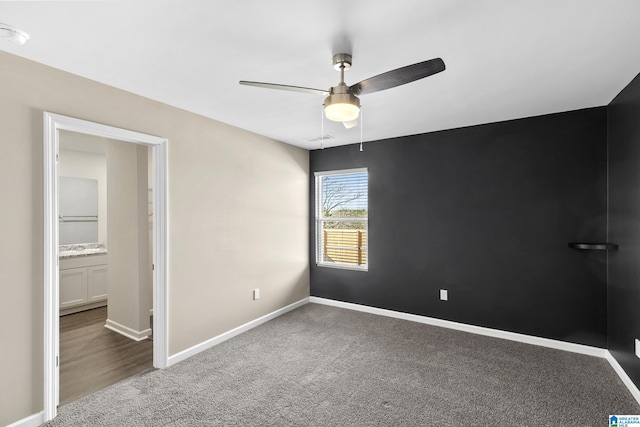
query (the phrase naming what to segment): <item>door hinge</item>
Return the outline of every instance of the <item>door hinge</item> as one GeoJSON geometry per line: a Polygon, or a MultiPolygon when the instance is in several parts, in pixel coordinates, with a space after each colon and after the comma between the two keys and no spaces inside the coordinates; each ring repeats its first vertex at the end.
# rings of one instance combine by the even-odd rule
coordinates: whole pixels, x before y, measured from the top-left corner
{"type": "Polygon", "coordinates": [[[59,367],[59,356],[56,356],[56,368],[59,367]]]}
{"type": "Polygon", "coordinates": [[[56,154],[56,161],[60,160],[59,159],[59,156],[57,152],[56,154]]]}
{"type": "Polygon", "coordinates": [[[152,271],[156,270],[155,269],[155,264],[152,264],[152,271]]]}

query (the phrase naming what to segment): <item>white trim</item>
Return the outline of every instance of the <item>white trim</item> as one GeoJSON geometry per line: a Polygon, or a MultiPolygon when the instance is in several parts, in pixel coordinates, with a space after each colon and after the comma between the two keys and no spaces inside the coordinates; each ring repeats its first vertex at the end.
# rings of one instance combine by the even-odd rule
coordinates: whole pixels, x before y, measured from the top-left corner
{"type": "MultiPolygon", "coordinates": [[[[318,221],[325,222],[368,222],[368,217],[343,218],[341,217],[321,217],[323,218],[318,218],[318,221]]],[[[354,232],[358,231],[358,229],[347,229],[346,232],[354,232]]]]}
{"type": "Polygon", "coordinates": [[[168,364],[168,260],[167,256],[168,236],[168,161],[167,157],[168,139],[47,112],[43,112],[43,124],[44,226],[44,316],[43,350],[44,354],[43,385],[44,423],[56,417],[59,391],[59,369],[57,362],[59,351],[59,294],[58,235],[57,177],[58,173],[57,157],[59,144],[59,130],[65,130],[150,146],[154,148],[154,178],[153,252],[154,318],[153,365],[157,368],[165,368],[168,364]]]}
{"type": "Polygon", "coordinates": [[[169,357],[169,366],[173,365],[225,341],[280,316],[284,314],[309,303],[309,297],[303,299],[256,319],[235,328],[210,339],[180,352],[169,357]]]}
{"type": "Polygon", "coordinates": [[[369,263],[369,250],[368,246],[369,240],[369,227],[368,216],[363,218],[325,218],[322,208],[323,193],[322,178],[330,176],[336,176],[356,174],[366,174],[367,190],[367,198],[368,194],[369,183],[368,168],[359,168],[314,172],[314,191],[315,219],[314,223],[315,231],[315,240],[314,244],[315,250],[315,258],[316,266],[321,267],[338,268],[350,270],[364,271],[368,271],[369,263]],[[364,222],[366,236],[365,243],[366,263],[363,265],[352,265],[341,263],[332,263],[321,260],[324,258],[324,236],[323,229],[324,227],[323,222],[364,222]]]}
{"type": "Polygon", "coordinates": [[[165,138],[164,143],[154,146],[154,182],[153,201],[154,213],[152,217],[153,227],[153,307],[154,312],[152,329],[154,338],[153,343],[153,367],[161,369],[168,367],[169,349],[168,329],[169,321],[168,294],[169,296],[168,261],[168,238],[169,234],[168,225],[169,221],[168,215],[168,142],[165,138]]]}
{"type": "Polygon", "coordinates": [[[612,367],[635,399],[640,405],[640,391],[635,385],[631,379],[627,374],[622,367],[608,350],[607,353],[606,358],[612,367]]]}
{"type": "Polygon", "coordinates": [[[150,328],[140,331],[138,331],[118,323],[110,319],[106,319],[105,328],[122,335],[128,338],[132,339],[136,341],[141,341],[148,338],[151,334],[151,330],[150,328]]]}
{"type": "Polygon", "coordinates": [[[44,282],[43,349],[44,353],[43,358],[43,387],[44,421],[48,421],[56,415],[58,399],[59,372],[57,362],[59,351],[59,299],[58,230],[58,225],[56,220],[58,216],[57,203],[57,174],[58,134],[55,117],[45,112],[43,120],[44,141],[43,151],[44,207],[44,282]]]}
{"type": "Polygon", "coordinates": [[[332,263],[328,262],[318,262],[315,264],[319,267],[336,268],[336,269],[351,270],[368,272],[368,266],[360,266],[340,263],[336,262],[332,263]]]}
{"type": "Polygon", "coordinates": [[[405,320],[477,334],[551,348],[598,357],[605,358],[608,352],[606,349],[572,343],[527,335],[466,324],[434,318],[418,315],[405,313],[362,305],[311,296],[309,301],[312,303],[321,304],[400,319],[405,320]]]}
{"type": "Polygon", "coordinates": [[[37,427],[45,422],[44,414],[44,410],[40,412],[30,416],[14,422],[6,427],[37,427]]]}
{"type": "Polygon", "coordinates": [[[340,170],[320,171],[313,172],[315,177],[322,176],[345,175],[351,174],[355,174],[368,173],[368,168],[363,168],[344,169],[340,170]]]}
{"type": "Polygon", "coordinates": [[[88,304],[84,304],[77,306],[59,310],[59,315],[62,316],[92,309],[102,307],[107,307],[107,299],[93,303],[88,304]]]}

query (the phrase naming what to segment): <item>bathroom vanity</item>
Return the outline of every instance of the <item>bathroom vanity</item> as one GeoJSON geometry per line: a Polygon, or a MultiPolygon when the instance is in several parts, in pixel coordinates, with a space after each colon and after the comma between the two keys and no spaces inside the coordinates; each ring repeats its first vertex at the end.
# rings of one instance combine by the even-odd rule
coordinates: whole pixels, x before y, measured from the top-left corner
{"type": "Polygon", "coordinates": [[[59,251],[59,287],[60,315],[70,314],[76,312],[107,305],[108,287],[107,277],[108,257],[106,249],[103,244],[97,243],[84,244],[61,245],[59,251]]]}

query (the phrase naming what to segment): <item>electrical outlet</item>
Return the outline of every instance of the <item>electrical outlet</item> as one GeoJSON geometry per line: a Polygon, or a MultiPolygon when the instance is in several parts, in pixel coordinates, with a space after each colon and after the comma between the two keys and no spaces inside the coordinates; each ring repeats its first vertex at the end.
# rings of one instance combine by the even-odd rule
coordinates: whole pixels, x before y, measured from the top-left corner
{"type": "Polygon", "coordinates": [[[640,341],[639,339],[635,339],[635,353],[638,358],[640,358],[640,341]]]}
{"type": "Polygon", "coordinates": [[[448,301],[448,290],[444,289],[440,289],[440,300],[444,301],[448,301]]]}
{"type": "Polygon", "coordinates": [[[260,297],[260,289],[254,289],[253,292],[253,298],[254,300],[258,300],[260,297]]]}

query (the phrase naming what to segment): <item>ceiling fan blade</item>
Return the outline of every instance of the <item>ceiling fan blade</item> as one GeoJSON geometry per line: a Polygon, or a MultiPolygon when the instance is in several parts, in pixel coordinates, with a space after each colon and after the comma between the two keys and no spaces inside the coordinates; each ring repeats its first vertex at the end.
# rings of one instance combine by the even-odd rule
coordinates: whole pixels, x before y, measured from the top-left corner
{"type": "Polygon", "coordinates": [[[355,95],[361,95],[380,91],[409,83],[432,75],[445,70],[445,64],[441,58],[437,58],[425,61],[386,72],[362,81],[351,86],[350,91],[355,95]]]}
{"type": "Polygon", "coordinates": [[[284,90],[297,92],[301,92],[326,96],[328,96],[330,91],[324,90],[294,86],[277,84],[257,82],[247,81],[240,81],[239,83],[242,85],[252,86],[265,88],[272,89],[284,90]]]}
{"type": "Polygon", "coordinates": [[[353,119],[355,120],[341,122],[342,123],[346,129],[350,129],[358,125],[358,119],[353,119]]]}

